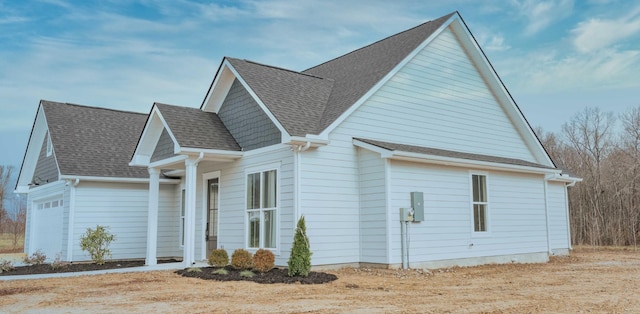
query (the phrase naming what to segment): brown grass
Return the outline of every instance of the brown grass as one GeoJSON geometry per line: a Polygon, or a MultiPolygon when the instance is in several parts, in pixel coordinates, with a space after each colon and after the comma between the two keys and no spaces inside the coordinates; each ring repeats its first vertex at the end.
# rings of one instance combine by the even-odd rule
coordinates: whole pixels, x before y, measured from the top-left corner
{"type": "Polygon", "coordinates": [[[1,233],[0,236],[0,254],[5,253],[19,253],[23,251],[24,245],[24,236],[20,236],[18,240],[17,246],[14,247],[13,242],[14,237],[13,234],[7,233],[1,233]]]}

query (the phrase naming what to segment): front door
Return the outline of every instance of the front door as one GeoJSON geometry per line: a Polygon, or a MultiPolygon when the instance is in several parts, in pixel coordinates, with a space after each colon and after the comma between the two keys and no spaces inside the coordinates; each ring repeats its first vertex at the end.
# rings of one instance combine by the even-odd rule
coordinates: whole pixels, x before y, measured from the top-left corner
{"type": "Polygon", "coordinates": [[[208,181],[208,193],[207,197],[208,201],[207,210],[207,220],[205,238],[206,236],[207,250],[207,257],[212,250],[217,248],[217,227],[218,220],[219,186],[219,178],[214,178],[209,180],[208,181]]]}

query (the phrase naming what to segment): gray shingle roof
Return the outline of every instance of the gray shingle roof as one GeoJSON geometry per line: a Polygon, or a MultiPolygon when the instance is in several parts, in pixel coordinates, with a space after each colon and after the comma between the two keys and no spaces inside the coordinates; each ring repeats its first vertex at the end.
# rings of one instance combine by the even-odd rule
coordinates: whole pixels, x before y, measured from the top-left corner
{"type": "Polygon", "coordinates": [[[451,17],[456,12],[422,24],[301,72],[294,71],[227,57],[228,61],[287,131],[292,136],[303,136],[310,134],[319,134],[357,101],[451,17]]]}
{"type": "Polygon", "coordinates": [[[129,178],[148,178],[148,173],[145,168],[128,166],[131,155],[134,150],[147,118],[146,114],[92,107],[42,100],[41,102],[47,122],[55,154],[61,174],[66,175],[129,178]]]}
{"type": "Polygon", "coordinates": [[[316,129],[312,133],[320,133],[365,94],[386,75],[451,17],[455,12],[425,23],[369,45],[337,58],[303,71],[305,73],[333,79],[335,81],[333,90],[324,110],[321,120],[316,123],[316,129]]]}
{"type": "Polygon", "coordinates": [[[315,130],[315,125],[320,121],[333,86],[333,80],[320,78],[316,76],[247,61],[226,57],[229,62],[260,99],[269,109],[290,135],[297,136],[303,136],[315,130]]]}
{"type": "Polygon", "coordinates": [[[493,156],[460,152],[433,148],[409,145],[358,138],[353,139],[391,151],[398,151],[423,154],[471,160],[497,163],[531,167],[547,169],[555,169],[555,168],[519,159],[508,158],[493,156]]]}
{"type": "Polygon", "coordinates": [[[176,106],[158,103],[153,104],[158,108],[176,139],[181,147],[211,149],[235,151],[240,151],[241,148],[216,114],[200,110],[200,109],[176,106]]]}

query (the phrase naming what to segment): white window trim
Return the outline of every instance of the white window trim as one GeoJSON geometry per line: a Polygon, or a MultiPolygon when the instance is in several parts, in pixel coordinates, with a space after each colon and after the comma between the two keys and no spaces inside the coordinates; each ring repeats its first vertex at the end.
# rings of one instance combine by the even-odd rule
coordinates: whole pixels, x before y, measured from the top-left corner
{"type": "MultiPolygon", "coordinates": [[[[272,251],[276,255],[280,255],[280,231],[281,225],[280,216],[282,199],[281,198],[282,193],[281,186],[281,163],[278,162],[245,168],[243,180],[244,182],[244,199],[243,208],[244,212],[243,216],[244,222],[244,248],[252,253],[261,248],[265,249],[272,251]],[[275,209],[276,228],[275,237],[276,239],[275,248],[262,248],[264,247],[256,248],[249,247],[249,240],[248,233],[249,229],[248,216],[249,211],[247,208],[247,176],[254,173],[261,173],[272,170],[276,170],[276,205],[275,209]]],[[[265,209],[261,208],[258,210],[262,213],[265,209]]],[[[260,238],[262,242],[263,240],[262,234],[260,238]]],[[[261,228],[260,232],[262,232],[261,228]]]]}
{"type": "Polygon", "coordinates": [[[470,225],[470,229],[472,237],[486,237],[491,236],[492,229],[491,218],[492,214],[490,189],[491,191],[490,178],[488,172],[480,171],[469,171],[469,193],[470,225]],[[473,175],[479,175],[485,177],[486,192],[486,198],[487,200],[485,210],[485,217],[486,231],[475,231],[474,205],[473,194],[473,175]]]}
{"type": "Polygon", "coordinates": [[[48,157],[52,155],[52,153],[53,149],[51,140],[50,135],[48,132],[46,138],[47,138],[46,151],[46,157],[48,157]]]}

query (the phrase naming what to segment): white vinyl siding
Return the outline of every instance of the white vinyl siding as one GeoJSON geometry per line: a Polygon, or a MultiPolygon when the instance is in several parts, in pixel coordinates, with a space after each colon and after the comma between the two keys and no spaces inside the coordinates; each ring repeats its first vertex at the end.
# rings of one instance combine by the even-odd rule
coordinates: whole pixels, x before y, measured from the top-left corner
{"type": "MultiPolygon", "coordinates": [[[[391,174],[392,185],[391,202],[391,209],[406,207],[410,205],[410,191],[424,192],[425,221],[410,224],[409,229],[410,242],[409,247],[410,262],[418,262],[531,253],[546,252],[546,223],[545,219],[543,181],[541,176],[516,174],[503,172],[491,172],[486,175],[490,178],[491,200],[491,237],[474,237],[472,231],[472,217],[469,213],[469,202],[471,198],[469,184],[469,173],[467,169],[451,167],[434,166],[409,162],[391,161],[391,174]]],[[[392,263],[400,263],[400,225],[397,211],[392,210],[388,217],[392,220],[392,263]]]]}
{"type": "Polygon", "coordinates": [[[454,34],[447,28],[418,54],[341,124],[342,132],[358,137],[450,150],[520,159],[535,162],[534,158],[517,130],[457,41],[454,34]]]}
{"type": "MultiPolygon", "coordinates": [[[[278,228],[278,249],[274,251],[276,258],[276,265],[285,266],[287,262],[293,237],[293,228],[295,224],[293,216],[293,153],[289,146],[282,145],[256,150],[237,161],[224,163],[201,161],[198,167],[198,175],[220,170],[219,215],[218,246],[227,250],[230,254],[236,249],[241,248],[245,249],[247,240],[246,223],[246,193],[247,179],[245,169],[255,167],[267,167],[276,163],[279,164],[278,179],[279,183],[277,224],[278,228]]],[[[202,258],[204,231],[203,220],[205,196],[202,195],[202,180],[198,180],[196,212],[196,260],[202,258]]]]}
{"type": "Polygon", "coordinates": [[[363,149],[358,149],[359,169],[360,195],[360,261],[368,263],[387,263],[387,235],[385,173],[385,162],[379,155],[363,149]]]}
{"type": "MultiPolygon", "coordinates": [[[[97,225],[109,227],[108,231],[117,237],[111,244],[112,258],[117,259],[144,258],[146,254],[148,211],[148,184],[114,183],[101,183],[81,182],[76,188],[76,197],[73,260],[89,260],[90,256],[79,247],[80,237],[86,232],[87,228],[95,229],[97,225]]],[[[182,252],[178,248],[178,238],[179,227],[177,223],[179,216],[179,198],[175,194],[175,186],[161,184],[160,191],[158,222],[158,246],[157,253],[159,257],[166,256],[181,256],[182,252]]]]}

